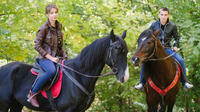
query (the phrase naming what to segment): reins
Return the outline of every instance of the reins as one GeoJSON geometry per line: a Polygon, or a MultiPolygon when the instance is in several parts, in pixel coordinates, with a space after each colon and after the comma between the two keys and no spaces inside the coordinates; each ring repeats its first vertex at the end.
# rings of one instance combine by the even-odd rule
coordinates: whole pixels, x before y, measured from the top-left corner
{"type": "Polygon", "coordinates": [[[106,76],[114,74],[111,72],[109,72],[105,74],[101,74],[98,76],[93,76],[86,74],[84,74],[72,68],[61,63],[56,63],[59,65],[64,67],[65,68],[77,73],[78,74],[86,77],[93,78],[105,77],[106,76]]]}
{"type": "Polygon", "coordinates": [[[167,56],[163,58],[155,59],[150,59],[147,61],[160,61],[165,60],[169,58],[175,54],[177,52],[172,53],[172,54],[167,56]]]}
{"type": "Polygon", "coordinates": [[[152,35],[155,41],[154,45],[154,49],[150,56],[145,59],[145,60],[150,61],[160,61],[165,60],[169,58],[175,54],[176,52],[173,53],[165,57],[156,59],[151,59],[151,58],[155,53],[157,51],[156,47],[157,49],[157,45],[156,38],[154,35],[152,35]]]}

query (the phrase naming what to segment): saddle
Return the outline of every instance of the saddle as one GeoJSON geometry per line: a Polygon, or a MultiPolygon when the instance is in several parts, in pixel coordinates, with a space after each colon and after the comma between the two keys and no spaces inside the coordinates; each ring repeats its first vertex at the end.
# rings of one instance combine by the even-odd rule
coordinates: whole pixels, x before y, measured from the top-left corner
{"type": "Polygon", "coordinates": [[[180,78],[184,78],[183,75],[183,68],[181,64],[180,65],[179,61],[174,58],[176,64],[179,68],[180,72],[180,78]]]}
{"type": "MultiPolygon", "coordinates": [[[[35,63],[32,69],[31,68],[31,72],[35,75],[37,75],[37,77],[32,86],[33,89],[33,87],[39,78],[45,74],[45,72],[39,64],[39,60],[37,57],[35,60],[35,63]]],[[[60,66],[56,66],[56,74],[52,80],[48,81],[42,89],[43,90],[47,91],[48,90],[58,81],[59,77],[59,72],[60,66]]]]}

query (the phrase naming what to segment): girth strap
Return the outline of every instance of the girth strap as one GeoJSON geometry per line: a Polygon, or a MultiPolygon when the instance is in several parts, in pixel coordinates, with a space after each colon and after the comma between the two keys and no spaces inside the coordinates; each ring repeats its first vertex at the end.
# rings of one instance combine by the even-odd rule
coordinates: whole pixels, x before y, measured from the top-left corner
{"type": "Polygon", "coordinates": [[[51,107],[53,110],[57,110],[57,106],[53,98],[53,96],[51,90],[50,89],[46,91],[46,92],[48,99],[49,103],[50,102],[51,107]]]}
{"type": "Polygon", "coordinates": [[[89,99],[87,102],[87,106],[88,106],[90,102],[93,95],[94,95],[94,91],[93,90],[90,94],[76,79],[75,79],[71,76],[72,75],[68,73],[70,72],[68,72],[64,69],[63,68],[61,69],[70,80],[78,87],[87,95],[88,95],[89,99]]]}

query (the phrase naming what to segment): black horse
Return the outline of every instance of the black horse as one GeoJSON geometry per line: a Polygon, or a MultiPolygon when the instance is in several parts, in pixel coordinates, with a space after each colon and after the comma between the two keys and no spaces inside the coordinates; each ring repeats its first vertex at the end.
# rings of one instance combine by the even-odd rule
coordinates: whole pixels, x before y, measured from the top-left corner
{"type": "MultiPolygon", "coordinates": [[[[83,49],[80,55],[73,59],[65,61],[64,65],[69,67],[81,73],[86,74],[92,76],[99,76],[105,64],[111,67],[119,82],[124,82],[128,80],[129,76],[127,61],[127,52],[128,54],[127,46],[124,40],[126,36],[126,31],[123,32],[122,36],[118,36],[114,34],[112,30],[108,36],[100,39],[95,40],[94,42],[83,49]]],[[[24,63],[18,62],[12,62],[0,68],[0,112],[8,112],[9,109],[12,112],[21,112],[23,105],[31,109],[41,111],[51,111],[52,108],[48,100],[46,99],[39,93],[37,97],[40,107],[33,107],[27,100],[27,95],[33,83],[36,78],[30,71],[32,66],[24,63]]],[[[72,82],[67,76],[66,72],[64,72],[62,82],[62,87],[60,95],[55,99],[55,103],[57,107],[56,111],[65,112],[83,112],[89,108],[94,99],[94,93],[90,97],[72,82]]],[[[71,70],[65,68],[64,71],[67,71],[72,77],[76,80],[91,94],[94,90],[95,84],[98,78],[91,78],[83,76],[71,70]]]]}

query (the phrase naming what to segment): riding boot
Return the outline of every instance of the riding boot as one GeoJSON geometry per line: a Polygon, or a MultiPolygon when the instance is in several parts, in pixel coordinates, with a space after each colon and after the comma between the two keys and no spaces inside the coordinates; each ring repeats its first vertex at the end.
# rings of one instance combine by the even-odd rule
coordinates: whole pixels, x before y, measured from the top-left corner
{"type": "Polygon", "coordinates": [[[186,91],[194,87],[193,86],[193,85],[188,82],[186,76],[186,74],[182,74],[181,78],[182,86],[183,84],[183,89],[186,91]]]}
{"type": "Polygon", "coordinates": [[[36,96],[38,93],[39,92],[34,93],[30,90],[28,95],[27,98],[28,98],[27,101],[31,103],[33,106],[38,107],[39,107],[39,104],[36,98],[36,96]]]}

